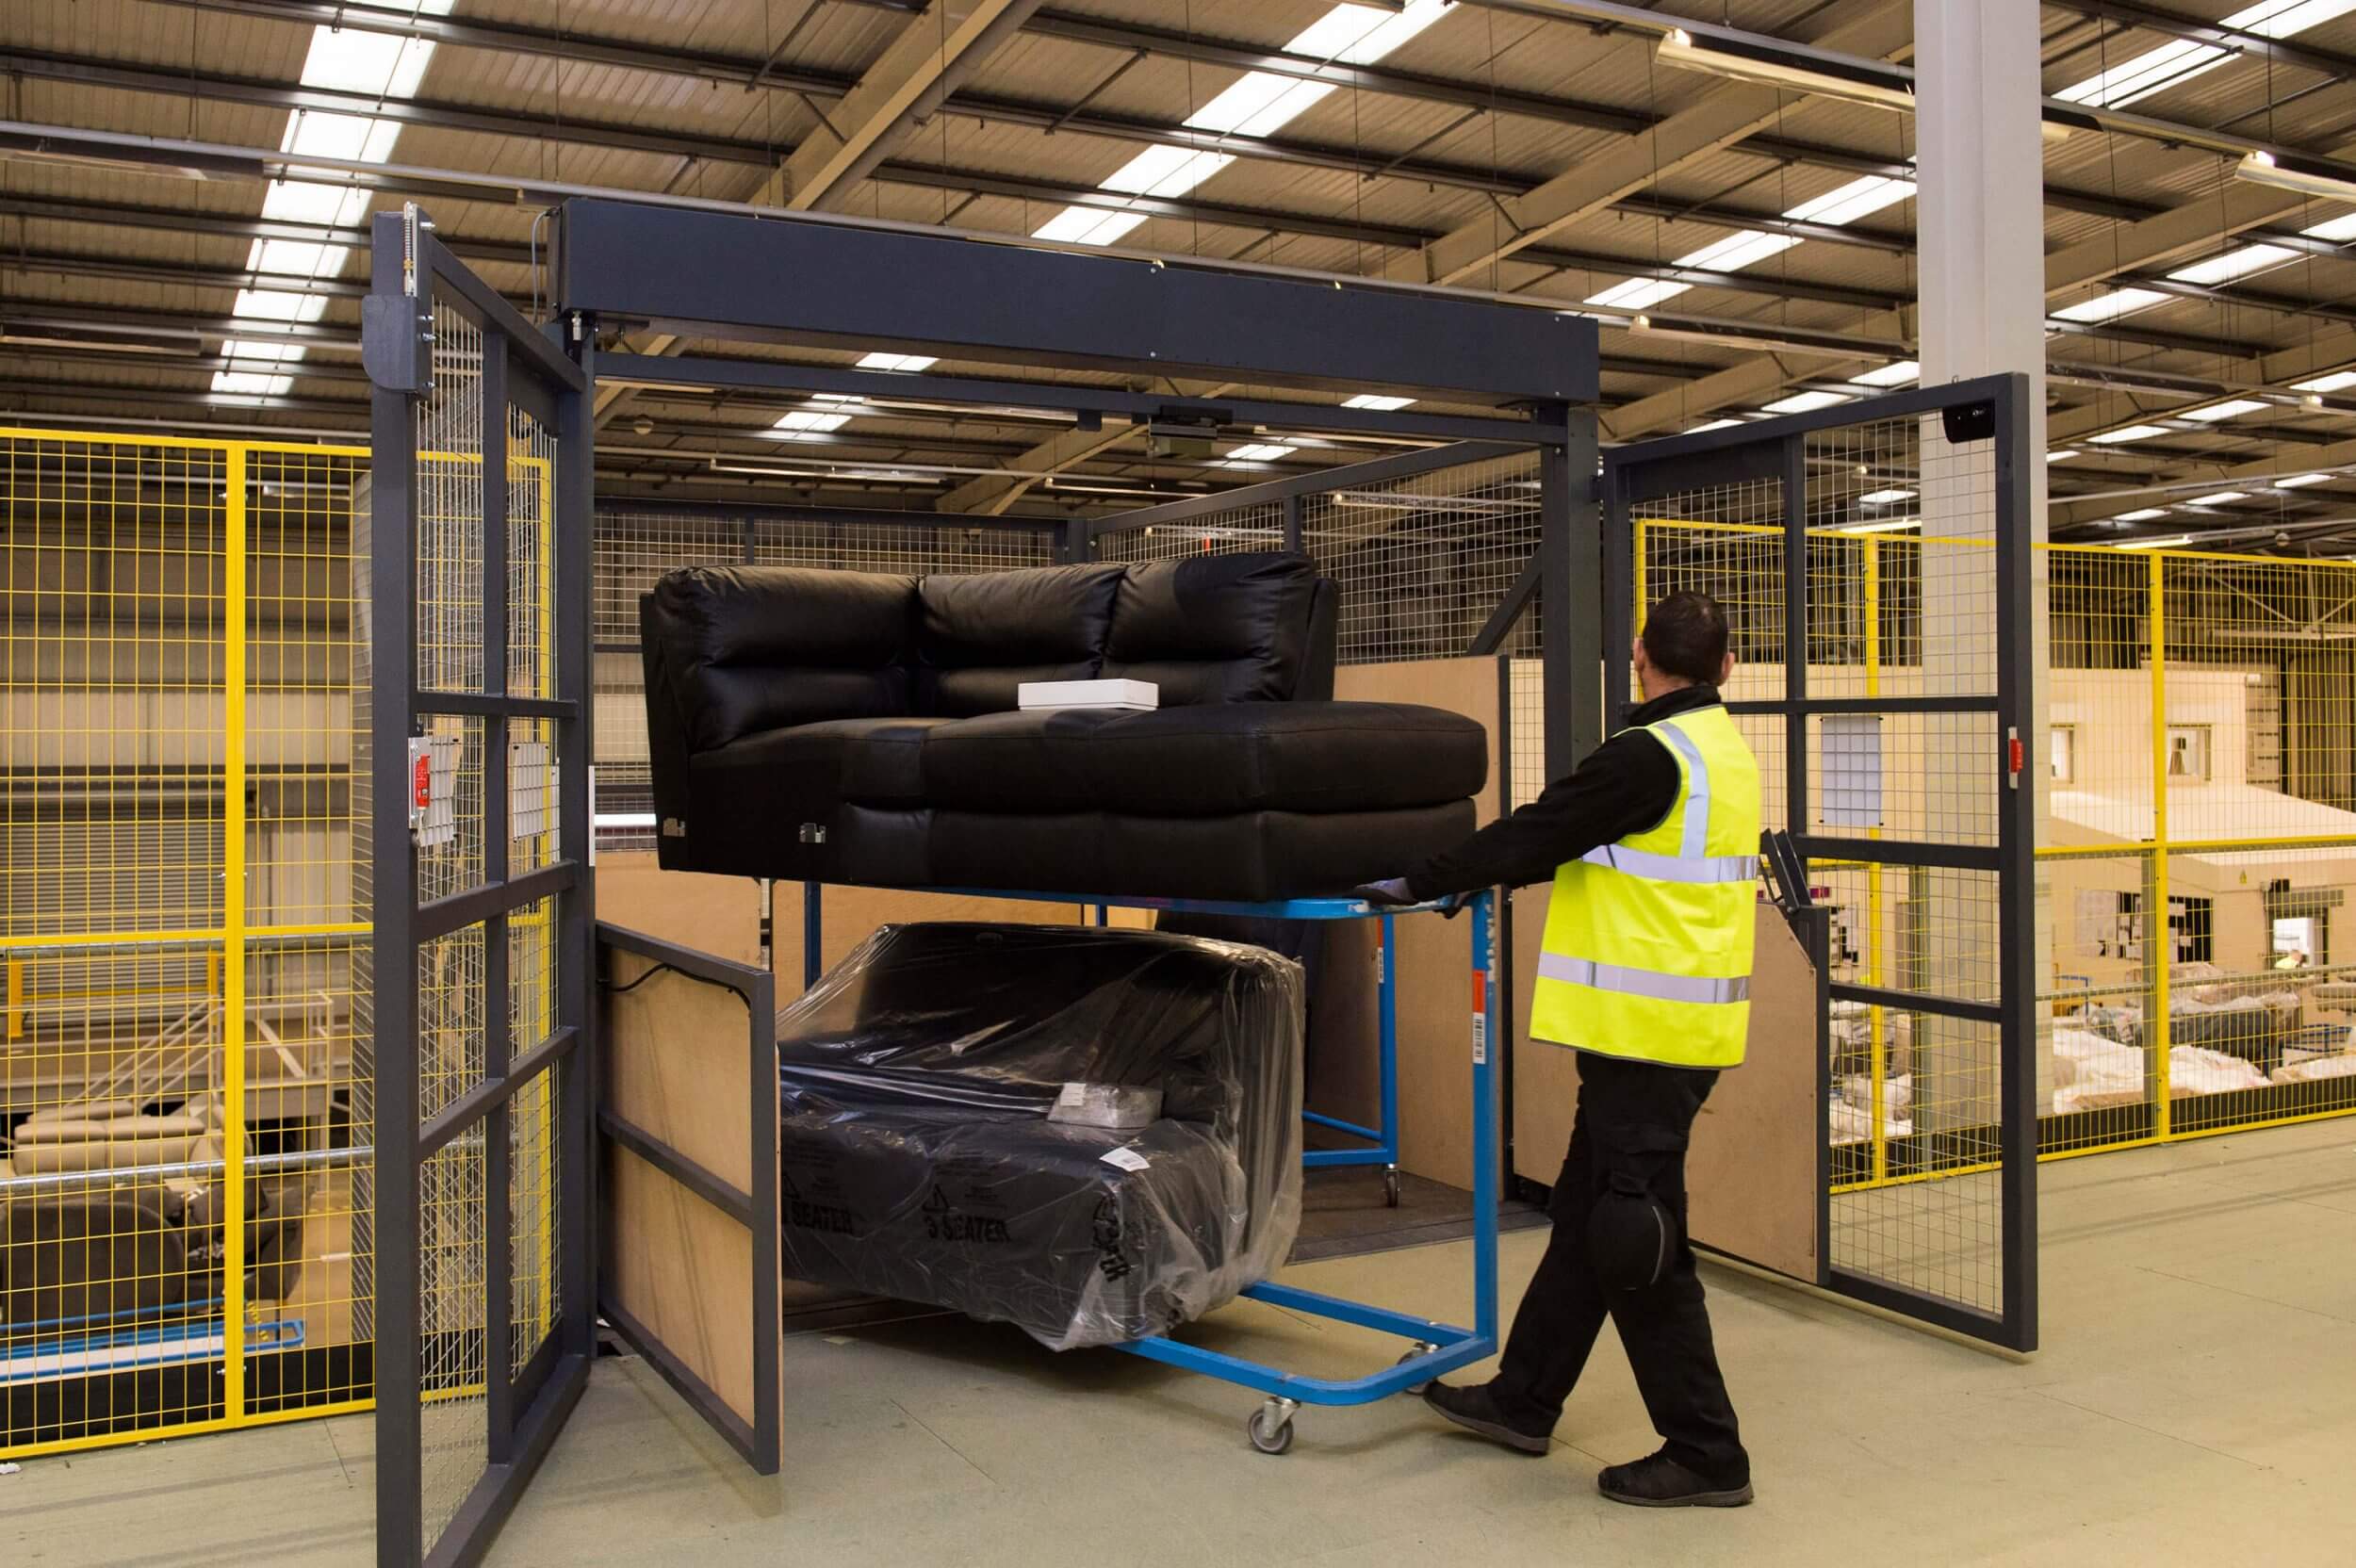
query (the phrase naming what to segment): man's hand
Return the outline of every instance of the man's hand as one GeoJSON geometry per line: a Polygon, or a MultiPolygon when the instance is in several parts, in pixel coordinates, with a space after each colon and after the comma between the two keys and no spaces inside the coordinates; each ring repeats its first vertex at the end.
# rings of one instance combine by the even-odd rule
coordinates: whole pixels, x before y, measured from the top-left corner
{"type": "MultiPolygon", "coordinates": [[[[1392,878],[1362,885],[1353,890],[1354,896],[1379,908],[1396,908],[1415,906],[1425,902],[1412,893],[1404,878],[1392,878]]],[[[1445,917],[1452,918],[1464,907],[1472,895],[1467,893],[1452,893],[1432,902],[1445,917]]]]}

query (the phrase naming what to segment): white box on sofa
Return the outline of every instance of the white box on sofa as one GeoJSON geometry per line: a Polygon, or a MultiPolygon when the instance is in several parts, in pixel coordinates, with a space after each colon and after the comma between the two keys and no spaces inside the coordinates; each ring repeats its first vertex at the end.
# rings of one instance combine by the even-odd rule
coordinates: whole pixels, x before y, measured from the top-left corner
{"type": "Polygon", "coordinates": [[[1019,707],[1024,710],[1065,709],[1108,709],[1147,712],[1158,709],[1158,686],[1154,682],[1120,678],[1020,683],[1018,690],[1019,707]]]}

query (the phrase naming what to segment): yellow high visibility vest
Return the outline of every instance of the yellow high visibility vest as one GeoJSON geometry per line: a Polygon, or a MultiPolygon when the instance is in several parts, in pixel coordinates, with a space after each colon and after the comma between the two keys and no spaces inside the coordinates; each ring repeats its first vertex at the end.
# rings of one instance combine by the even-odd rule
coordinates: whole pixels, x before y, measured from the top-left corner
{"type": "Polygon", "coordinates": [[[1724,1069],[1741,1065],[1746,1041],[1761,811],[1758,761],[1722,705],[1679,713],[1645,727],[1675,757],[1681,778],[1677,802],[1661,824],[1559,867],[1550,900],[1530,1021],[1532,1037],[1575,1049],[1681,1068],[1724,1069]]]}

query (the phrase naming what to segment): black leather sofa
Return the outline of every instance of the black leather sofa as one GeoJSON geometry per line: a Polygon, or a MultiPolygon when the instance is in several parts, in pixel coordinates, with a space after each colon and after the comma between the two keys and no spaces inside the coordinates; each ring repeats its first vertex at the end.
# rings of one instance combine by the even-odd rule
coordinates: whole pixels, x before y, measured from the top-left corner
{"type": "Polygon", "coordinates": [[[692,567],[666,574],[640,602],[659,860],[666,869],[892,887],[951,887],[1249,900],[1331,893],[1397,872],[1469,833],[1488,760],[1482,727],[1455,712],[1403,704],[1333,702],[1335,592],[1301,555],[1258,553],[927,578],[763,567],[692,567]],[[1022,682],[1104,678],[1155,681],[1158,711],[1019,711],[1022,682]]]}
{"type": "Polygon", "coordinates": [[[1015,1324],[1055,1349],[1126,1342],[1199,1317],[1282,1266],[1298,1232],[1301,1201],[1301,981],[1299,967],[1262,949],[1140,930],[921,923],[884,927],[780,1014],[780,1268],[788,1278],[940,1306],[1015,1324]],[[1121,1132],[1051,1119],[1058,1092],[1069,1082],[1159,1090],[1160,1114],[1143,1126],[1121,1132]]]}

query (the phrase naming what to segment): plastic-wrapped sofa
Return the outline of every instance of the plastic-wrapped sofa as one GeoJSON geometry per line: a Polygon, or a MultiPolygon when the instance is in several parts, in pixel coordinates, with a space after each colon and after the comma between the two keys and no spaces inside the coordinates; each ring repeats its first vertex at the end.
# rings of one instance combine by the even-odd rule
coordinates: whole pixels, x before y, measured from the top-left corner
{"type": "Polygon", "coordinates": [[[693,567],[667,573],[640,602],[649,750],[660,860],[664,869],[889,887],[994,888],[1254,901],[1343,891],[1451,846],[1473,829],[1488,744],[1480,724],[1451,711],[1409,704],[1333,701],[1337,590],[1298,554],[1235,553],[1128,565],[1097,564],[924,578],[773,567],[693,567]],[[1019,711],[1021,684],[1101,678],[1153,682],[1156,710],[1019,711]]]}
{"type": "Polygon", "coordinates": [[[1299,967],[1262,949],[1149,931],[926,923],[884,927],[781,1014],[780,1266],[785,1276],[1010,1321],[1054,1349],[1130,1341],[1201,1316],[1282,1266],[1298,1230],[1301,1204],[1301,986],[1299,967]],[[1069,1082],[1159,1090],[1159,1118],[1127,1132],[1049,1119],[1058,1093],[1069,1082]]]}

